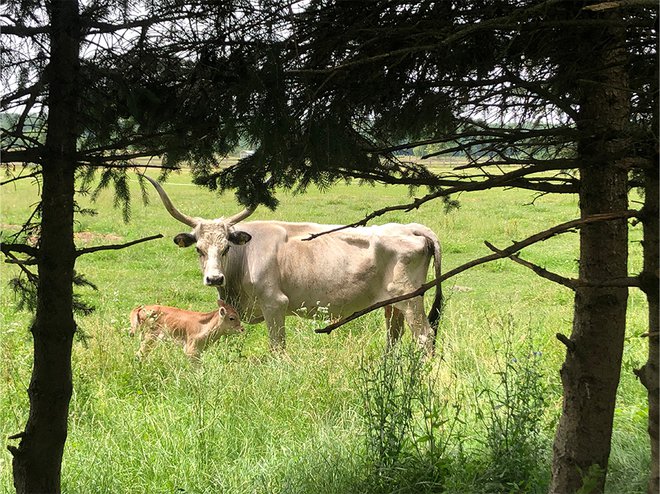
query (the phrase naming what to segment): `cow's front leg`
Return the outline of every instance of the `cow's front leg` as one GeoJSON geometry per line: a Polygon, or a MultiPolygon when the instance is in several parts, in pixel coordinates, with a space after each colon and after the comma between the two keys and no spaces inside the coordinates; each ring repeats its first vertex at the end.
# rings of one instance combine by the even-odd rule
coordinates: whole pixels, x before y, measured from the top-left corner
{"type": "Polygon", "coordinates": [[[261,304],[262,313],[268,328],[270,348],[273,352],[285,352],[285,317],[288,306],[288,299],[285,295],[281,294],[270,294],[261,304]]]}

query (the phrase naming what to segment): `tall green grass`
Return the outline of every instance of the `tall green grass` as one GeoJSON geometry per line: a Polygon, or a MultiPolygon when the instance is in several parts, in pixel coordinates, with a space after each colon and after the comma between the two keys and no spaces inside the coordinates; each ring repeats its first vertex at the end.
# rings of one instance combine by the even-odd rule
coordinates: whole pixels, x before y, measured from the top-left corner
{"type": "MultiPolygon", "coordinates": [[[[82,297],[98,308],[94,314],[76,318],[83,334],[73,345],[74,389],[63,471],[63,490],[70,493],[184,493],[543,492],[547,485],[553,431],[561,409],[560,369],[565,349],[554,337],[556,332],[571,333],[572,292],[537,277],[520,265],[504,260],[476,267],[446,282],[447,305],[438,336],[437,357],[412,370],[405,354],[386,364],[383,314],[378,311],[324,336],[313,333],[321,322],[287,318],[287,356],[270,355],[265,326],[250,324],[246,335],[227,338],[205,352],[199,365],[190,364],[179,347],[164,341],[143,361],[135,361],[138,339],[127,336],[128,312],[139,303],[159,303],[207,312],[214,305],[215,291],[203,286],[194,249],[178,249],[170,239],[185,228],[170,218],[153,193],[151,205],[140,202],[137,182],[133,182],[132,222],[123,223],[121,211],[112,208],[112,193],[102,193],[95,204],[83,197],[79,206],[97,208],[99,215],[77,217],[78,246],[128,241],[161,232],[166,238],[117,251],[108,251],[81,257],[76,267],[100,288],[80,290],[82,297]],[[411,400],[395,454],[374,449],[373,435],[384,431],[377,421],[368,420],[370,406],[400,379],[408,377],[411,395],[407,397],[395,389],[389,412],[400,413],[401,400],[411,400]],[[397,371],[380,372],[391,363],[397,371]]],[[[493,191],[460,196],[461,207],[446,214],[440,204],[430,204],[409,213],[391,213],[381,221],[421,222],[435,230],[443,245],[445,271],[490,252],[482,243],[485,239],[500,247],[578,215],[577,203],[569,197],[534,197],[522,191],[493,191]]],[[[648,461],[645,393],[631,371],[645,361],[645,303],[641,294],[631,291],[628,334],[617,406],[608,485],[608,493],[644,493],[648,461]]],[[[6,284],[16,269],[3,265],[0,313],[0,432],[4,438],[21,430],[27,418],[32,345],[29,332],[30,314],[16,309],[16,300],[6,284]]],[[[406,188],[349,184],[301,195],[281,192],[278,210],[257,209],[253,218],[335,223],[356,221],[373,209],[409,200],[406,188]]],[[[179,208],[196,216],[217,217],[240,209],[230,194],[219,196],[190,185],[188,174],[173,175],[165,187],[179,208]]],[[[577,234],[567,234],[526,249],[522,257],[564,275],[577,276],[577,234]]],[[[36,188],[26,182],[1,190],[2,232],[14,231],[36,200],[36,188]]],[[[0,492],[12,492],[10,454],[0,454],[0,492]]],[[[641,265],[639,226],[631,228],[631,271],[638,271],[641,265]]],[[[411,342],[407,334],[401,349],[411,342]]]]}

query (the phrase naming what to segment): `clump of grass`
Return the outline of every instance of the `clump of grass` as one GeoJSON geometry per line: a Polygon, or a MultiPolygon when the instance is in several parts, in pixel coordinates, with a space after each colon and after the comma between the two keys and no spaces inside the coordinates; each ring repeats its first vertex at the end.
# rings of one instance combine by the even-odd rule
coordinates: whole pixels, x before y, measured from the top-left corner
{"type": "Polygon", "coordinates": [[[359,389],[363,403],[362,414],[366,443],[367,462],[371,464],[374,481],[370,477],[365,492],[390,492],[394,489],[398,492],[434,492],[442,490],[443,481],[451,468],[451,460],[448,454],[450,446],[457,443],[460,406],[441,398],[438,389],[439,383],[433,372],[433,363],[413,342],[397,346],[374,361],[368,361],[363,355],[358,375],[359,389]]]}
{"type": "Polygon", "coordinates": [[[481,442],[485,448],[486,462],[484,485],[494,492],[543,492],[548,481],[547,466],[547,438],[544,434],[544,419],[548,391],[541,368],[542,353],[534,349],[534,343],[528,334],[521,344],[514,341],[516,330],[512,318],[508,316],[494,324],[505,336],[498,349],[491,336],[490,341],[497,359],[496,382],[494,386],[485,384],[477,396],[477,421],[481,423],[485,432],[481,442]]]}
{"type": "Polygon", "coordinates": [[[511,316],[490,319],[486,324],[498,337],[488,337],[494,356],[494,370],[472,379],[453,377],[449,383],[442,383],[436,372],[451,364],[428,359],[411,343],[397,346],[380,358],[369,360],[363,355],[357,377],[363,405],[361,413],[364,427],[366,460],[372,469],[363,492],[445,492],[471,485],[475,492],[494,492],[521,493],[542,492],[547,488],[549,477],[548,451],[550,442],[546,429],[547,398],[549,391],[542,370],[542,353],[536,350],[531,335],[523,335],[511,316]],[[463,391],[467,385],[470,390],[471,400],[463,391]]]}
{"type": "Polygon", "coordinates": [[[415,397],[419,395],[420,379],[423,366],[422,358],[413,351],[404,351],[402,345],[388,352],[378,361],[371,365],[363,359],[360,374],[360,389],[364,402],[363,416],[365,421],[367,446],[373,457],[375,467],[379,474],[383,475],[400,461],[401,454],[412,427],[415,397]]]}

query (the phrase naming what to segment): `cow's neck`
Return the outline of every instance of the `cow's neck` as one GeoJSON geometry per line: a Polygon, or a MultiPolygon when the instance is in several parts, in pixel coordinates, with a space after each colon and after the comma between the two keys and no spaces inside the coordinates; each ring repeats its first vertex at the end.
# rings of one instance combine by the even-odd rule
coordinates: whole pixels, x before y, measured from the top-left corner
{"type": "MultiPolygon", "coordinates": [[[[230,248],[222,263],[222,267],[224,271],[226,281],[225,286],[219,289],[219,296],[227,303],[235,307],[238,312],[242,314],[245,309],[244,304],[247,294],[244,289],[243,278],[247,272],[247,266],[244,266],[244,255],[239,255],[230,248]]],[[[249,248],[249,244],[243,248],[249,248]]]]}

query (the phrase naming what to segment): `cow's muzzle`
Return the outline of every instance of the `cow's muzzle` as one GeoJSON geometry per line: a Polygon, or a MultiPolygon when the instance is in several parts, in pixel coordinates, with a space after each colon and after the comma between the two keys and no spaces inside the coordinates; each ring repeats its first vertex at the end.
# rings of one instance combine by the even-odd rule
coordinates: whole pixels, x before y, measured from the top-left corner
{"type": "Polygon", "coordinates": [[[204,284],[207,286],[223,286],[225,281],[225,279],[224,275],[220,274],[216,275],[211,275],[205,276],[204,280],[204,284]]]}

